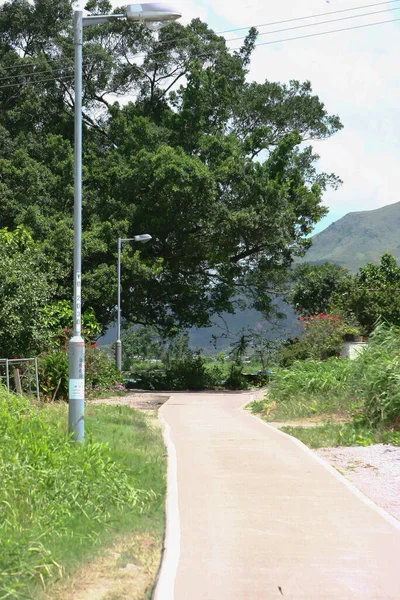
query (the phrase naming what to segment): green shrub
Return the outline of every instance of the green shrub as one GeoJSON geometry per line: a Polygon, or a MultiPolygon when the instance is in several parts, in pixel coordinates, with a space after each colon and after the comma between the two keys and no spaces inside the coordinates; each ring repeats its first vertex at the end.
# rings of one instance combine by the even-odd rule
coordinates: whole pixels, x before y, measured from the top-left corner
{"type": "MultiPolygon", "coordinates": [[[[103,349],[99,348],[96,344],[86,344],[85,353],[85,375],[86,391],[89,396],[101,393],[110,393],[121,392],[125,390],[124,386],[121,382],[121,375],[114,362],[103,349]]],[[[66,400],[68,397],[68,381],[69,377],[68,364],[68,354],[67,347],[63,349],[45,353],[39,357],[39,382],[42,396],[46,401],[57,400],[66,400]]]]}
{"type": "Polygon", "coordinates": [[[310,356],[311,347],[309,341],[306,339],[296,339],[285,342],[278,352],[276,356],[278,364],[282,367],[287,368],[294,364],[297,361],[307,360],[310,356]]]}
{"type": "Polygon", "coordinates": [[[232,364],[231,367],[228,378],[225,383],[225,386],[230,389],[245,389],[249,387],[248,381],[246,379],[243,374],[243,369],[242,365],[232,364]]]}
{"type": "Polygon", "coordinates": [[[192,355],[182,359],[173,361],[172,360],[171,365],[166,371],[166,379],[170,389],[204,389],[208,387],[209,381],[204,359],[200,356],[192,356],[192,355]]]}
{"type": "Polygon", "coordinates": [[[85,359],[85,371],[86,385],[88,394],[103,392],[123,392],[125,388],[121,381],[121,374],[116,365],[115,361],[108,355],[106,351],[95,344],[89,344],[86,346],[85,359]]]}
{"type": "Polygon", "coordinates": [[[69,376],[68,365],[68,355],[66,351],[58,350],[41,355],[38,362],[40,391],[44,399],[48,401],[59,399],[68,399],[68,380],[69,376]]]}

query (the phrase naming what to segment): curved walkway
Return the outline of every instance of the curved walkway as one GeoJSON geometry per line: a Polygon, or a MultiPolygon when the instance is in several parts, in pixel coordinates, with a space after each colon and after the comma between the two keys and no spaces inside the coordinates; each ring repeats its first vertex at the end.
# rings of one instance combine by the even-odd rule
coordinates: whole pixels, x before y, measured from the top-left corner
{"type": "Polygon", "coordinates": [[[395,521],[352,490],[350,485],[301,444],[246,413],[242,408],[251,395],[222,393],[174,394],[160,411],[166,427],[169,461],[166,550],[155,595],[155,600],[271,600],[275,599],[310,600],[400,600],[400,529],[395,521]]]}

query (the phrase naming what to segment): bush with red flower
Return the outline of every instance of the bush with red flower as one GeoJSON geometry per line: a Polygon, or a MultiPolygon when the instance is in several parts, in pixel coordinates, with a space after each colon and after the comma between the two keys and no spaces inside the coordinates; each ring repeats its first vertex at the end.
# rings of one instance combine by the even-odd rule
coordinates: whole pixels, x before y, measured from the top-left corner
{"type": "Polygon", "coordinates": [[[317,360],[325,360],[332,356],[339,356],[341,352],[345,335],[362,335],[362,329],[360,325],[354,317],[343,317],[343,315],[319,313],[321,314],[300,317],[307,342],[309,345],[309,358],[317,360]]]}

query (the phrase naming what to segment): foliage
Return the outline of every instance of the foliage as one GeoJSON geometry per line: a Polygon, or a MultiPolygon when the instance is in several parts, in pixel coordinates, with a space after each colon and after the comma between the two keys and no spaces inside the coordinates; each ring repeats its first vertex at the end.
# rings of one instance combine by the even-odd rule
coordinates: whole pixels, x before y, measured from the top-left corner
{"type": "Polygon", "coordinates": [[[361,328],[353,317],[352,322],[350,322],[340,315],[333,315],[321,313],[307,317],[301,317],[304,327],[307,342],[309,343],[309,358],[316,360],[324,360],[332,356],[339,356],[341,352],[343,345],[344,336],[350,333],[354,335],[361,332],[361,328]]]}
{"type": "Polygon", "coordinates": [[[346,388],[352,372],[352,366],[351,361],[335,358],[331,358],[324,362],[316,360],[312,360],[294,363],[290,369],[276,369],[275,375],[271,385],[270,394],[269,394],[271,401],[288,401],[292,398],[300,395],[308,397],[312,400],[322,394],[338,396],[342,395],[346,388]]]}
{"type": "Polygon", "coordinates": [[[199,355],[195,355],[178,360],[174,360],[166,371],[166,379],[169,389],[203,389],[207,388],[210,382],[210,379],[207,372],[204,359],[199,355]]]}
{"type": "Polygon", "coordinates": [[[270,387],[270,391],[265,401],[254,405],[254,409],[265,414],[274,419],[310,417],[314,415],[338,414],[353,419],[353,426],[362,428],[365,434],[368,429],[377,430],[400,429],[400,378],[399,374],[400,354],[400,328],[381,323],[371,336],[368,346],[354,361],[332,358],[324,362],[316,361],[295,362],[289,369],[276,369],[270,387]]]}
{"type": "Polygon", "coordinates": [[[165,343],[156,328],[152,327],[147,327],[139,326],[123,334],[122,338],[123,352],[123,370],[129,370],[133,361],[154,359],[160,361],[165,351],[165,343]]]}
{"type": "Polygon", "coordinates": [[[249,385],[246,379],[243,374],[243,367],[241,364],[233,363],[231,366],[228,378],[225,382],[225,386],[229,389],[245,389],[249,387],[249,385]]]}
{"type": "Polygon", "coordinates": [[[68,353],[64,350],[56,350],[54,351],[45,353],[40,356],[38,362],[40,391],[43,399],[49,401],[60,400],[67,400],[69,392],[69,372],[68,353]]]}
{"type": "Polygon", "coordinates": [[[49,265],[38,245],[32,239],[28,232],[19,226],[13,233],[5,229],[0,230],[0,357],[11,358],[15,356],[28,357],[37,353],[43,340],[47,334],[47,324],[42,312],[44,306],[50,301],[55,289],[51,276],[47,273],[49,265]]]}
{"type": "MultiPolygon", "coordinates": [[[[188,25],[172,24],[155,37],[144,27],[133,27],[121,20],[85,30],[83,137],[83,309],[92,308],[104,329],[115,317],[117,237],[132,237],[139,231],[150,231],[153,241],[139,250],[132,244],[125,244],[122,256],[122,312],[131,324],[157,325],[169,331],[176,327],[208,325],[214,312],[233,311],[238,290],[245,290],[248,302],[270,315],[272,309],[271,294],[264,292],[283,282],[294,257],[303,254],[310,243],[307,236],[326,211],[321,202],[325,189],[339,185],[337,177],[317,170],[318,157],[305,141],[326,139],[342,127],[338,117],[329,115],[308,82],[291,81],[287,84],[247,81],[257,32],[251,29],[241,49],[230,53],[225,41],[197,18],[188,25]],[[108,98],[123,95],[136,98],[135,102],[110,104],[108,98]],[[141,55],[140,65],[125,57],[141,55]]],[[[23,224],[56,267],[54,301],[72,298],[73,152],[73,84],[69,76],[73,71],[72,4],[71,0],[19,2],[7,0],[0,7],[0,75],[3,81],[0,92],[0,221],[11,230],[23,224]]],[[[108,1],[94,0],[87,5],[94,14],[112,10],[108,1]]]]}
{"type": "Polygon", "coordinates": [[[123,392],[125,388],[121,381],[121,374],[116,365],[115,360],[108,355],[106,351],[95,344],[87,344],[85,354],[85,375],[87,390],[88,394],[103,392],[123,392]]]}
{"type": "MultiPolygon", "coordinates": [[[[86,393],[88,396],[99,395],[99,393],[113,393],[125,391],[125,387],[121,381],[121,375],[114,362],[108,355],[106,351],[100,348],[95,344],[87,343],[85,349],[85,375],[86,393]]],[[[57,400],[68,400],[68,382],[69,378],[68,363],[68,350],[65,346],[62,350],[53,350],[42,354],[39,358],[39,380],[41,392],[44,399],[48,401],[57,400]]]]}
{"type": "Polygon", "coordinates": [[[400,376],[399,372],[400,356],[400,328],[379,324],[371,336],[368,347],[362,352],[354,363],[354,386],[356,395],[363,400],[363,412],[366,422],[374,426],[384,425],[400,428],[400,376]]]}
{"type": "Polygon", "coordinates": [[[347,300],[348,306],[356,315],[368,332],[373,330],[378,320],[382,319],[391,324],[400,326],[400,269],[397,264],[396,260],[390,253],[385,253],[381,258],[379,265],[369,263],[359,270],[356,280],[356,290],[352,292],[347,300]]]}
{"type": "Polygon", "coordinates": [[[322,265],[311,265],[306,263],[298,265],[291,275],[291,279],[294,283],[292,291],[287,300],[301,315],[306,316],[314,315],[318,313],[331,314],[342,314],[346,320],[355,316],[365,332],[372,332],[378,320],[382,319],[391,324],[400,325],[400,269],[397,265],[396,260],[390,253],[384,253],[381,258],[379,265],[370,263],[360,268],[356,275],[350,274],[347,270],[332,263],[326,263],[322,265]]]}
{"type": "MultiPolygon", "coordinates": [[[[0,503],[2,507],[2,534],[0,540],[0,592],[2,597],[27,598],[27,586],[43,583],[63,572],[64,557],[68,552],[80,554],[85,547],[87,554],[96,544],[96,540],[112,529],[130,513],[138,515],[142,511],[150,509],[154,494],[150,488],[140,492],[135,484],[130,454],[126,450],[124,456],[128,467],[122,467],[120,458],[116,461],[109,446],[89,438],[85,444],[79,445],[72,442],[58,422],[51,418],[51,413],[41,409],[26,399],[0,391],[0,474],[2,483],[0,491],[0,503]]],[[[134,430],[130,426],[130,437],[134,430]]]]}
{"type": "Polygon", "coordinates": [[[300,315],[307,316],[316,315],[321,313],[330,314],[335,296],[347,293],[352,284],[354,277],[348,270],[334,263],[327,262],[320,265],[314,265],[307,263],[298,264],[293,270],[290,275],[290,279],[292,288],[287,300],[300,315]]]}
{"type": "MultiPolygon", "coordinates": [[[[59,300],[61,301],[46,305],[42,310],[48,335],[47,344],[53,348],[60,348],[65,347],[71,335],[73,327],[73,310],[71,301],[67,300],[59,300]]],[[[89,306],[82,315],[82,334],[85,340],[93,343],[96,338],[101,334],[101,327],[97,320],[93,309],[89,306]]]]}
{"type": "Polygon", "coordinates": [[[310,342],[306,339],[297,337],[295,338],[290,338],[282,343],[276,354],[276,360],[281,367],[287,368],[293,365],[297,361],[307,360],[310,356],[310,342]]]}

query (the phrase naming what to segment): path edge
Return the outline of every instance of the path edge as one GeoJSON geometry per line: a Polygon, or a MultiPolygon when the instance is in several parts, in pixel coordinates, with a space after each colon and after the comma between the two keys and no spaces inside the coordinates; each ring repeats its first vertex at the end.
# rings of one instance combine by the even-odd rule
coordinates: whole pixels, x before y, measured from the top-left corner
{"type": "Polygon", "coordinates": [[[176,448],[171,436],[171,428],[164,418],[163,409],[167,402],[161,408],[159,412],[159,419],[163,427],[163,436],[167,451],[167,477],[166,496],[165,519],[165,530],[162,555],[159,569],[151,598],[153,600],[174,600],[174,591],[176,576],[178,568],[180,556],[180,545],[181,539],[179,510],[177,457],[176,448]]]}

